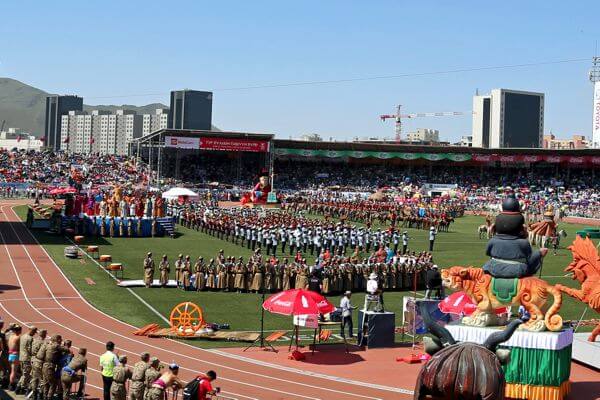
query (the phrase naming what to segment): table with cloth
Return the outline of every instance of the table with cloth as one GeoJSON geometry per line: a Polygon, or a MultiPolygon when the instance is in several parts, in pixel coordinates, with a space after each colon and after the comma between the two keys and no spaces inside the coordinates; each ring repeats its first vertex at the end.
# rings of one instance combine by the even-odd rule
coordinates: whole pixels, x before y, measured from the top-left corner
{"type": "MultiPolygon", "coordinates": [[[[504,366],[506,385],[505,396],[512,398],[534,400],[562,400],[567,396],[570,390],[570,376],[573,335],[572,329],[565,329],[558,332],[531,332],[523,330],[516,331],[511,338],[499,346],[511,349],[510,362],[504,366]]],[[[457,341],[464,341],[482,344],[489,335],[497,331],[501,327],[475,327],[458,324],[449,324],[445,326],[457,341]]]]}

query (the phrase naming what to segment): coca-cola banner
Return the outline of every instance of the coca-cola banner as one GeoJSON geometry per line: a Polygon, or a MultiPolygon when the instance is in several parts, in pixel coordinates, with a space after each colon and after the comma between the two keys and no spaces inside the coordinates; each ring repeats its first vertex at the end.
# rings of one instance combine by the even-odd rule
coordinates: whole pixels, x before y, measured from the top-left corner
{"type": "Polygon", "coordinates": [[[239,138],[211,137],[200,137],[200,143],[199,148],[203,150],[235,151],[252,152],[269,152],[269,141],[251,139],[239,138]]]}

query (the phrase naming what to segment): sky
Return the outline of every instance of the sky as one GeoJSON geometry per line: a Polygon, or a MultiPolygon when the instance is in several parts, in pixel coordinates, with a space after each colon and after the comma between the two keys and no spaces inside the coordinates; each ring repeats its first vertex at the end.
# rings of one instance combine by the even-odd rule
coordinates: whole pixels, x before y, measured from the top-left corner
{"type": "Polygon", "coordinates": [[[86,104],[146,104],[158,101],[168,105],[170,89],[213,90],[213,123],[223,130],[272,133],[283,139],[316,132],[325,139],[349,140],[355,137],[394,136],[394,123],[379,121],[379,114],[393,113],[399,103],[407,113],[454,111],[466,112],[464,116],[404,120],[406,132],[420,127],[439,129],[442,140],[454,141],[471,132],[472,95],[500,87],[545,93],[545,130],[563,138],[575,134],[591,135],[592,115],[592,86],[587,78],[596,43],[600,41],[600,1],[591,1],[397,1],[378,0],[256,1],[58,1],[3,1],[0,28],[0,76],[16,79],[51,93],[81,95],[86,104]],[[542,65],[484,69],[451,73],[446,71],[553,62],[542,65]],[[352,81],[295,85],[290,84],[341,80],[352,81]],[[395,76],[396,78],[352,79],[395,76]]]}

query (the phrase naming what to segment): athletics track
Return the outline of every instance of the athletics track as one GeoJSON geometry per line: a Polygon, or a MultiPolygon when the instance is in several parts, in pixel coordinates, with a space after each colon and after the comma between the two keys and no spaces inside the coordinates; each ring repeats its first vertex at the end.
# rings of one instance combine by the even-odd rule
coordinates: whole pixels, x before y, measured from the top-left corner
{"type": "MultiPolygon", "coordinates": [[[[132,332],[135,328],[97,310],[83,299],[43,248],[35,240],[24,224],[18,224],[19,219],[12,207],[22,202],[0,203],[0,313],[7,322],[15,321],[25,325],[34,325],[48,330],[49,334],[60,333],[66,339],[71,339],[76,346],[88,348],[88,383],[86,392],[93,398],[102,398],[101,379],[98,369],[98,357],[105,351],[104,344],[110,340],[115,341],[118,353],[127,355],[131,364],[137,362],[140,352],[147,351],[167,363],[175,361],[181,366],[180,373],[184,380],[213,368],[219,375],[217,385],[222,387],[225,398],[242,400],[251,399],[308,399],[312,400],[363,399],[410,399],[420,365],[409,365],[395,362],[395,357],[410,354],[410,349],[398,349],[352,353],[348,355],[368,362],[345,363],[343,353],[322,360],[324,365],[285,361],[286,348],[276,355],[263,352],[248,352],[242,356],[239,350],[217,351],[205,350],[175,341],[134,336],[132,332]]],[[[574,364],[573,375],[574,384],[572,398],[581,399],[597,399],[593,393],[600,393],[600,374],[574,364]]]]}

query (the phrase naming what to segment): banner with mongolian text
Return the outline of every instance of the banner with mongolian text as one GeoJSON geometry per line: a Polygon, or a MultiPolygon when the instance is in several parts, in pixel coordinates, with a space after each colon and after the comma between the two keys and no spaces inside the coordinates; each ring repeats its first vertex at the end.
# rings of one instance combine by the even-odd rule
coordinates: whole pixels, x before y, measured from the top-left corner
{"type": "Polygon", "coordinates": [[[600,156],[571,156],[549,155],[519,155],[485,154],[449,153],[418,153],[396,152],[363,151],[345,150],[324,150],[275,148],[275,154],[278,156],[285,156],[289,155],[307,157],[346,158],[367,158],[415,160],[422,159],[433,161],[446,161],[458,162],[473,161],[485,163],[490,162],[517,163],[532,163],[536,162],[557,163],[566,163],[575,165],[586,164],[591,164],[600,165],[600,156]]]}
{"type": "Polygon", "coordinates": [[[269,141],[262,140],[239,138],[213,137],[200,137],[200,143],[199,148],[203,150],[235,151],[250,152],[269,152],[269,141]]]}

